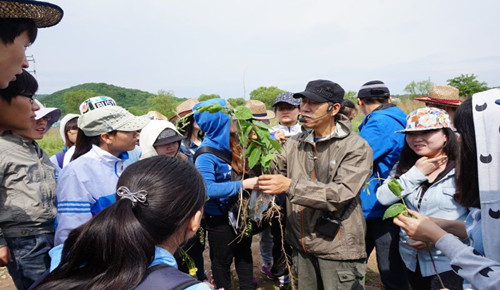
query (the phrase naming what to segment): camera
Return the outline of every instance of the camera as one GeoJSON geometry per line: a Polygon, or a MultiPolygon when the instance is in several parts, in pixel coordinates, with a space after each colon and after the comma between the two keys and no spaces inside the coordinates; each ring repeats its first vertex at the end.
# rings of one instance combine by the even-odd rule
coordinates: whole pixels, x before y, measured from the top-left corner
{"type": "Polygon", "coordinates": [[[332,216],[321,216],[316,222],[315,228],[315,232],[329,238],[334,238],[337,234],[340,228],[341,221],[337,218],[332,216]]]}

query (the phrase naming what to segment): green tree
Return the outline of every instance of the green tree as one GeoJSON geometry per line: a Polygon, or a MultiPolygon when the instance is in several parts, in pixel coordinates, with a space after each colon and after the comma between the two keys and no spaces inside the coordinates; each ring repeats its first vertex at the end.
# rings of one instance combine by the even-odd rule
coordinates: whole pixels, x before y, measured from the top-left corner
{"type": "Polygon", "coordinates": [[[68,113],[74,113],[79,114],[79,107],[81,103],[87,99],[92,97],[99,96],[99,93],[96,92],[92,90],[82,89],[74,91],[69,91],[63,94],[63,99],[65,112],[68,113]]]}
{"type": "Polygon", "coordinates": [[[344,95],[344,99],[348,99],[349,100],[356,104],[357,102],[357,97],[356,99],[357,93],[358,92],[352,91],[346,91],[344,95]]]}
{"type": "Polygon", "coordinates": [[[274,86],[270,86],[272,87],[260,87],[250,92],[250,99],[254,100],[258,100],[262,102],[267,105],[266,106],[267,108],[271,108],[273,103],[278,94],[285,92],[284,91],[274,86]]]}
{"type": "Polygon", "coordinates": [[[203,101],[210,99],[219,98],[220,98],[220,96],[216,94],[203,94],[199,96],[198,99],[200,102],[203,101]]]}
{"type": "Polygon", "coordinates": [[[170,117],[174,115],[176,106],[181,102],[179,98],[176,98],[173,91],[160,90],[157,95],[146,99],[150,106],[150,110],[158,111],[167,117],[170,117]]]}
{"type": "Polygon", "coordinates": [[[237,106],[241,106],[245,105],[246,101],[245,99],[241,98],[230,98],[226,100],[232,107],[236,108],[237,106]]]}
{"type": "Polygon", "coordinates": [[[447,80],[448,84],[449,85],[459,89],[460,96],[469,97],[478,92],[484,91],[488,89],[487,82],[481,82],[477,80],[477,76],[473,74],[469,75],[470,74],[461,74],[460,76],[447,80]]]}
{"type": "Polygon", "coordinates": [[[426,80],[425,80],[417,82],[413,81],[407,85],[404,89],[404,91],[408,93],[411,97],[421,96],[428,95],[431,89],[434,84],[430,79],[426,80]]]}

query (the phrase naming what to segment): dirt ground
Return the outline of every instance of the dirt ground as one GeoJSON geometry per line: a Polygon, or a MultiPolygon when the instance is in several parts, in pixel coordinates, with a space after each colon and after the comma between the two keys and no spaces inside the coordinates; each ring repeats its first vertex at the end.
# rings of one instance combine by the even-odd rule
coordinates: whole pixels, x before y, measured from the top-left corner
{"type": "MultiPolygon", "coordinates": [[[[268,280],[264,275],[260,273],[261,259],[259,251],[259,238],[257,234],[253,239],[252,247],[254,270],[254,277],[256,277],[258,281],[258,290],[268,290],[278,289],[278,283],[268,280]]],[[[373,252],[367,264],[366,287],[367,290],[372,290],[383,289],[383,287],[378,274],[378,270],[376,265],[375,252],[373,252]]],[[[0,290],[16,290],[16,289],[5,267],[0,267],[0,290]]],[[[211,277],[210,261],[208,255],[208,249],[204,252],[205,260],[205,269],[207,276],[211,277]]]]}

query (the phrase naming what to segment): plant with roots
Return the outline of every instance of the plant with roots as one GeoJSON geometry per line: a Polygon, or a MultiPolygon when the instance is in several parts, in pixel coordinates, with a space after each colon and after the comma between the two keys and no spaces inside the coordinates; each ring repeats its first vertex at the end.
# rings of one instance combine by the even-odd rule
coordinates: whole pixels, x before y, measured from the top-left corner
{"type": "MultiPolygon", "coordinates": [[[[237,133],[242,149],[241,157],[243,161],[243,170],[245,171],[246,165],[246,160],[248,160],[248,168],[252,169],[260,167],[262,174],[269,174],[272,161],[281,150],[281,144],[277,141],[272,139],[270,134],[268,125],[260,121],[252,120],[252,113],[250,109],[244,106],[238,106],[234,108],[222,106],[218,103],[215,103],[197,108],[195,112],[206,112],[215,113],[221,111],[231,116],[232,120],[236,120],[237,133]]],[[[246,237],[252,236],[252,220],[261,225],[264,219],[270,221],[273,216],[276,217],[279,224],[282,238],[281,245],[282,250],[285,256],[287,266],[292,283],[291,284],[293,289],[293,280],[290,257],[287,256],[285,251],[281,207],[275,203],[275,195],[271,195],[265,194],[260,191],[253,191],[250,199],[244,198],[242,187],[238,193],[239,195],[240,205],[238,210],[237,221],[237,225],[241,224],[241,234],[237,236],[235,240],[240,240],[246,237]]],[[[193,112],[183,117],[182,119],[189,117],[193,112]]],[[[246,171],[242,173],[242,179],[245,175],[246,171]]]]}
{"type": "MultiPolygon", "coordinates": [[[[408,209],[404,200],[404,197],[402,196],[402,192],[404,189],[400,184],[398,180],[394,178],[388,183],[388,187],[393,194],[401,199],[402,203],[396,203],[387,208],[384,214],[383,219],[384,220],[389,218],[393,218],[397,216],[402,213],[406,216],[414,218],[414,217],[410,215],[407,211],[408,209]]],[[[430,244],[427,242],[425,242],[426,247],[431,260],[432,265],[436,275],[441,285],[441,289],[446,289],[442,280],[437,270],[434,259],[432,255],[430,244]]]]}

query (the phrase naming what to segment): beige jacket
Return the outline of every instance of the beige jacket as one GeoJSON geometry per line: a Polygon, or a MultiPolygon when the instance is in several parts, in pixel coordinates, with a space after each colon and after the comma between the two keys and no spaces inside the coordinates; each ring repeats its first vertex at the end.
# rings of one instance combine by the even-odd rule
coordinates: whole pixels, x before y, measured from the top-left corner
{"type": "Polygon", "coordinates": [[[305,131],[287,141],[284,146],[283,151],[275,161],[274,171],[290,178],[292,182],[287,193],[287,204],[286,237],[288,242],[297,250],[326,260],[349,260],[366,258],[365,247],[365,221],[362,213],[359,196],[360,190],[372,172],[372,149],[364,139],[351,132],[350,124],[347,118],[343,117],[336,124],[335,131],[331,136],[315,143],[313,131],[305,131]],[[314,229],[317,219],[327,212],[343,212],[347,203],[355,198],[354,204],[346,211],[345,218],[336,237],[332,239],[316,234],[314,229]],[[314,168],[316,168],[316,181],[312,181],[314,168]]]}
{"type": "Polygon", "coordinates": [[[56,193],[55,170],[46,153],[41,151],[43,157],[38,157],[34,143],[19,136],[5,133],[0,138],[0,247],[6,245],[5,237],[21,237],[54,232],[54,222],[56,215],[55,197],[56,193]]]}

